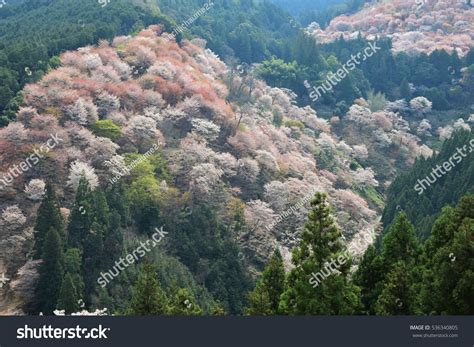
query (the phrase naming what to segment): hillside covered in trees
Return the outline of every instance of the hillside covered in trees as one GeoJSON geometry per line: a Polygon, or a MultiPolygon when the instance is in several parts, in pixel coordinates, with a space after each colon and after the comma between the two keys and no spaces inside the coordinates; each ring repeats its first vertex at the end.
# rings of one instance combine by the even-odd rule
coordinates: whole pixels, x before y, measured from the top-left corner
{"type": "MultiPolygon", "coordinates": [[[[197,0],[167,1],[116,0],[101,6],[95,1],[14,1],[0,10],[0,107],[3,111],[0,132],[0,272],[9,280],[0,289],[0,314],[42,314],[187,315],[461,315],[474,313],[474,212],[472,156],[472,99],[474,88],[474,51],[468,39],[458,52],[442,43],[435,49],[414,51],[397,41],[411,19],[417,33],[432,37],[429,18],[444,21],[435,42],[464,38],[462,21],[472,12],[430,3],[414,15],[390,25],[395,35],[371,36],[360,30],[370,8],[379,8],[384,19],[374,16],[381,24],[402,1],[367,5],[353,16],[361,1],[317,7],[300,1],[309,10],[298,18],[305,24],[316,19],[328,21],[342,9],[348,16],[335,18],[325,31],[313,23],[306,29],[276,1],[226,0],[213,3],[197,0]],[[355,67],[314,101],[315,91],[337,76],[353,55],[375,45],[374,55],[355,67]],[[419,183],[448,161],[453,167],[420,192],[419,183]],[[459,161],[454,156],[461,147],[467,152],[459,161]],[[352,25],[341,29],[342,17],[352,25]]],[[[299,5],[286,3],[286,9],[295,14],[299,5]]]]}

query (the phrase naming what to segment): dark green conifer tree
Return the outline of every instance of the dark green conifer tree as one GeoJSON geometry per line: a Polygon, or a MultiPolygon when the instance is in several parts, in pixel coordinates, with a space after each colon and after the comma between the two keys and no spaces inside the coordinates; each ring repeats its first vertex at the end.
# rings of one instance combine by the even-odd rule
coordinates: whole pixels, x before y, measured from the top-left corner
{"type": "Polygon", "coordinates": [[[400,93],[401,97],[407,101],[410,101],[412,93],[411,92],[407,79],[405,77],[402,82],[400,86],[400,93]]]}
{"type": "Polygon", "coordinates": [[[248,315],[258,315],[265,316],[275,314],[275,312],[272,307],[272,304],[270,296],[266,287],[263,284],[261,279],[257,283],[255,288],[248,294],[247,298],[249,305],[245,312],[248,315]]]}
{"type": "Polygon", "coordinates": [[[283,261],[281,254],[278,249],[277,249],[269,260],[262,274],[261,278],[257,283],[255,288],[248,296],[249,306],[246,311],[248,315],[273,315],[277,314],[280,300],[280,297],[284,290],[285,278],[285,273],[283,261]]]}
{"type": "Polygon", "coordinates": [[[155,315],[162,315],[166,313],[167,303],[166,295],[161,288],[158,282],[155,268],[152,264],[146,263],[141,268],[138,280],[133,289],[133,295],[128,313],[130,315],[142,316],[155,315]]]}
{"type": "Polygon", "coordinates": [[[95,221],[91,226],[90,230],[85,237],[83,244],[83,259],[82,261],[83,267],[82,271],[85,285],[85,294],[88,304],[91,295],[92,295],[97,285],[97,280],[103,267],[104,261],[104,246],[103,242],[104,234],[104,227],[95,221]]]}
{"type": "Polygon", "coordinates": [[[381,248],[377,251],[369,247],[357,272],[354,277],[354,282],[361,287],[362,295],[362,301],[365,306],[363,311],[372,314],[394,315],[399,314],[419,314],[419,301],[415,293],[419,293],[422,273],[421,262],[421,247],[418,240],[415,236],[414,228],[403,211],[397,217],[382,240],[381,248]],[[403,282],[399,279],[403,275],[403,282]]]}
{"type": "Polygon", "coordinates": [[[167,313],[171,315],[192,316],[202,315],[202,310],[197,303],[193,295],[185,288],[179,288],[172,294],[170,302],[168,306],[167,313]]]}
{"type": "Polygon", "coordinates": [[[60,211],[60,209],[53,187],[48,183],[46,186],[46,193],[42,201],[38,210],[36,222],[34,230],[35,230],[34,258],[36,259],[40,258],[42,253],[44,240],[48,231],[52,228],[58,231],[63,243],[65,240],[64,221],[60,211]]]}
{"type": "Polygon", "coordinates": [[[295,266],[289,273],[286,289],[282,295],[279,308],[281,313],[301,315],[325,315],[354,314],[360,311],[361,307],[360,296],[360,289],[351,283],[348,277],[351,264],[350,256],[345,250],[341,240],[341,232],[336,226],[325,194],[317,193],[311,203],[312,209],[309,213],[309,217],[302,232],[300,245],[294,249],[292,261],[295,266]],[[325,278],[314,276],[318,274],[325,273],[325,278]],[[314,282],[316,277],[319,282],[314,282]]]}
{"type": "Polygon", "coordinates": [[[65,273],[70,275],[77,294],[78,299],[84,299],[84,291],[85,287],[82,275],[82,255],[80,250],[76,248],[71,248],[66,250],[64,257],[64,269],[65,273]]]}
{"type": "Polygon", "coordinates": [[[62,282],[63,274],[63,256],[62,243],[59,235],[56,230],[51,228],[46,235],[44,242],[42,255],[41,257],[43,261],[39,270],[39,278],[36,290],[36,299],[38,304],[36,312],[41,312],[46,315],[51,315],[56,307],[62,282]]]}
{"type": "Polygon", "coordinates": [[[424,313],[429,314],[467,315],[474,315],[474,195],[467,195],[461,199],[456,208],[450,207],[445,207],[435,223],[430,238],[426,241],[425,251],[426,267],[423,277],[423,288],[421,292],[421,299],[424,313]]]}
{"type": "Polygon", "coordinates": [[[61,310],[65,310],[65,314],[70,314],[76,312],[80,310],[79,296],[76,289],[75,285],[74,285],[72,276],[67,272],[62,282],[61,289],[58,300],[57,309],[61,310]]]}
{"type": "Polygon", "coordinates": [[[68,246],[72,248],[77,248],[82,249],[85,238],[89,231],[90,231],[94,216],[92,193],[89,185],[85,177],[81,178],[76,194],[74,205],[70,212],[68,228],[68,246]]]}

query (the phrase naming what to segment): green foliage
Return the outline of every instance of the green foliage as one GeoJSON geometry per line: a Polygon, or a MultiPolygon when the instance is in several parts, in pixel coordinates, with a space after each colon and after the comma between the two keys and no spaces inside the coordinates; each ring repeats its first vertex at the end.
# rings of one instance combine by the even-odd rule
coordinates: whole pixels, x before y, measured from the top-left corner
{"type": "Polygon", "coordinates": [[[414,233],[414,228],[409,222],[405,213],[401,213],[382,240],[380,249],[369,247],[354,277],[354,282],[361,287],[362,301],[365,307],[365,313],[383,315],[412,315],[416,314],[443,315],[466,315],[474,313],[474,303],[472,294],[474,290],[473,283],[474,264],[473,260],[474,248],[474,196],[467,195],[461,199],[456,208],[448,206],[443,211],[434,224],[431,235],[421,247],[414,233]]]}
{"type": "Polygon", "coordinates": [[[474,195],[467,195],[461,199],[456,208],[446,207],[436,221],[430,237],[426,242],[425,250],[426,268],[424,272],[421,296],[424,311],[428,314],[469,315],[474,314],[474,301],[473,297],[474,287],[474,195]]]}
{"type": "Polygon", "coordinates": [[[66,250],[64,257],[64,272],[71,277],[72,282],[74,286],[75,292],[78,300],[84,298],[84,291],[85,287],[84,282],[82,276],[82,271],[81,267],[82,263],[82,255],[80,250],[76,248],[70,248],[66,250]]]}
{"type": "Polygon", "coordinates": [[[465,194],[474,192],[472,183],[474,179],[474,162],[471,158],[473,153],[469,153],[470,144],[474,139],[472,132],[461,131],[456,133],[449,139],[445,141],[439,153],[427,159],[419,159],[411,170],[400,175],[396,178],[387,191],[387,201],[382,218],[383,225],[386,229],[393,221],[398,211],[403,210],[423,238],[428,237],[434,222],[442,207],[448,204],[454,204],[465,194]],[[454,168],[438,179],[432,171],[446,162],[454,163],[454,168]],[[433,184],[433,176],[436,180],[433,184]],[[427,176],[431,182],[427,181],[427,176]],[[422,187],[427,188],[422,191],[422,187]]]}
{"type": "Polygon", "coordinates": [[[65,310],[65,314],[70,314],[79,311],[80,306],[79,301],[79,297],[71,275],[67,273],[64,278],[62,282],[61,289],[58,300],[57,309],[61,310],[65,310]]]}
{"type": "Polygon", "coordinates": [[[121,137],[122,133],[121,132],[121,127],[117,125],[112,121],[107,119],[108,120],[100,120],[91,125],[91,129],[92,131],[96,136],[109,138],[110,139],[114,141],[121,137]]]}
{"type": "Polygon", "coordinates": [[[295,61],[286,64],[282,59],[277,59],[276,57],[272,57],[268,60],[264,60],[258,67],[256,71],[257,76],[265,80],[269,84],[276,87],[282,87],[289,88],[295,91],[302,91],[302,82],[305,76],[304,72],[295,61]]]}
{"type": "Polygon", "coordinates": [[[197,316],[202,314],[202,309],[198,305],[195,299],[192,295],[187,289],[184,288],[174,289],[174,293],[172,293],[167,312],[168,314],[178,316],[197,316]]]}
{"type": "Polygon", "coordinates": [[[295,267],[290,272],[287,279],[287,287],[282,295],[279,310],[283,313],[297,315],[319,315],[352,314],[357,313],[360,309],[360,289],[351,283],[348,277],[351,261],[344,249],[341,240],[341,233],[336,226],[325,194],[317,193],[311,203],[311,210],[303,232],[302,232],[300,245],[294,249],[292,261],[295,267]],[[334,259],[338,260],[337,272],[326,264],[330,263],[334,264],[334,259]],[[324,272],[328,276],[321,280],[315,275],[324,272]],[[315,277],[319,282],[315,283],[315,277]]]}
{"type": "Polygon", "coordinates": [[[261,281],[258,281],[254,290],[249,293],[248,296],[249,307],[245,311],[247,315],[255,315],[266,316],[275,314],[275,312],[272,308],[271,299],[269,293],[264,286],[261,281]]]}
{"type": "Polygon", "coordinates": [[[84,240],[89,232],[93,221],[93,203],[92,192],[86,179],[82,177],[79,183],[75,198],[75,202],[69,216],[68,229],[68,246],[72,248],[77,248],[82,249],[84,240]]]}
{"type": "Polygon", "coordinates": [[[411,270],[404,261],[400,261],[395,263],[384,281],[382,291],[375,304],[375,313],[378,315],[387,315],[391,316],[396,315],[411,315],[415,314],[416,302],[416,292],[412,277],[409,275],[411,270]]]}
{"type": "Polygon", "coordinates": [[[144,263],[140,272],[138,280],[133,289],[133,295],[128,314],[136,316],[162,315],[166,313],[167,300],[165,295],[158,282],[156,274],[155,267],[148,263],[144,263]]]}
{"type": "Polygon", "coordinates": [[[130,209],[129,202],[127,198],[126,193],[124,185],[120,182],[114,184],[106,191],[107,201],[108,205],[111,210],[116,212],[120,217],[121,226],[123,227],[127,226],[130,222],[130,209]]]}
{"type": "Polygon", "coordinates": [[[300,121],[291,119],[288,119],[283,122],[283,124],[284,126],[289,127],[296,127],[302,130],[305,128],[304,123],[300,121]]]}
{"type": "Polygon", "coordinates": [[[154,176],[150,175],[146,175],[140,177],[133,181],[127,191],[127,196],[130,206],[132,216],[140,232],[151,235],[153,228],[158,226],[159,216],[160,189],[159,185],[154,176]]]}
{"type": "Polygon", "coordinates": [[[284,290],[285,278],[285,273],[282,256],[277,249],[272,256],[264,269],[261,279],[257,283],[255,288],[248,296],[249,306],[246,311],[247,314],[252,315],[274,315],[278,313],[280,297],[284,290]]]}
{"type": "Polygon", "coordinates": [[[263,272],[262,277],[262,282],[266,290],[269,294],[270,298],[271,306],[273,313],[276,314],[278,310],[279,303],[280,297],[284,290],[285,274],[283,259],[278,249],[277,249],[272,256],[269,261],[263,272]]]}
{"type": "Polygon", "coordinates": [[[104,250],[106,250],[103,256],[104,267],[111,268],[116,260],[122,255],[123,251],[123,232],[121,222],[121,217],[118,211],[113,210],[111,214],[110,221],[110,225],[105,234],[104,239],[104,250]]]}
{"type": "Polygon", "coordinates": [[[48,231],[52,228],[58,231],[62,239],[63,244],[65,242],[64,221],[60,211],[59,205],[53,188],[50,184],[46,184],[46,193],[38,209],[36,222],[34,230],[36,231],[35,234],[34,256],[36,259],[40,258],[43,248],[44,240],[48,231]]]}
{"type": "MultiPolygon", "coordinates": [[[[288,14],[279,8],[267,2],[255,1],[220,1],[213,3],[212,7],[195,21],[189,29],[191,33],[206,40],[210,48],[225,60],[236,56],[240,61],[248,63],[259,62],[273,55],[280,56],[286,51],[290,41],[297,35],[297,30],[291,27],[288,14]]],[[[195,14],[203,5],[204,1],[194,0],[159,0],[158,4],[163,12],[176,19],[176,23],[182,23],[195,14]]]]}
{"type": "Polygon", "coordinates": [[[39,278],[35,293],[37,304],[36,313],[41,312],[46,315],[51,315],[56,308],[57,302],[61,289],[63,274],[63,264],[64,258],[62,248],[62,242],[58,233],[55,229],[51,228],[46,235],[43,246],[43,251],[41,255],[42,263],[39,270],[39,278]]]}
{"type": "Polygon", "coordinates": [[[170,240],[170,246],[174,255],[178,257],[205,286],[213,296],[215,300],[221,302],[226,312],[233,314],[242,313],[245,306],[245,296],[251,284],[250,279],[244,266],[238,259],[239,250],[236,245],[228,226],[224,225],[216,216],[216,211],[210,207],[202,204],[199,209],[193,210],[190,215],[182,216],[177,223],[166,223],[169,217],[163,216],[167,231],[173,236],[170,240]]]}
{"type": "Polygon", "coordinates": [[[409,222],[405,213],[401,213],[382,240],[381,248],[376,250],[372,247],[368,249],[354,278],[355,283],[362,288],[362,301],[365,306],[365,312],[372,314],[390,315],[405,314],[417,314],[419,309],[417,294],[419,290],[418,286],[421,272],[419,266],[421,258],[421,247],[415,235],[413,225],[409,222]]]}
{"type": "Polygon", "coordinates": [[[369,91],[367,95],[367,99],[371,111],[374,112],[380,111],[384,109],[386,105],[387,101],[385,97],[382,93],[374,93],[373,91],[369,91]]]}
{"type": "Polygon", "coordinates": [[[56,68],[59,64],[58,54],[65,50],[70,50],[96,43],[101,39],[110,39],[118,35],[128,34],[138,28],[152,24],[162,23],[168,31],[173,25],[173,21],[157,11],[151,11],[147,8],[137,6],[134,2],[118,0],[109,2],[106,10],[102,10],[96,0],[84,0],[80,2],[69,0],[54,1],[50,0],[42,1],[26,1],[20,5],[9,4],[8,11],[2,11],[0,25],[0,79],[2,83],[0,90],[0,110],[6,118],[12,119],[19,105],[9,105],[10,101],[25,84],[36,81],[51,68],[56,68]]]}

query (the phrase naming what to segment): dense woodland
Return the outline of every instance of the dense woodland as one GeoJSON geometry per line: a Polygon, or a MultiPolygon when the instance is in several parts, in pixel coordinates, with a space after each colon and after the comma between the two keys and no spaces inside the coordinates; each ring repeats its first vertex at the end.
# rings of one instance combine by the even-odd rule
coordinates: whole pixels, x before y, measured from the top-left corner
{"type": "Polygon", "coordinates": [[[307,85],[317,86],[370,43],[366,38],[319,43],[299,25],[318,20],[322,26],[341,12],[355,12],[363,3],[326,4],[293,18],[309,5],[302,0],[297,7],[286,1],[219,0],[174,41],[164,36],[202,7],[205,0],[112,1],[103,8],[94,1],[16,1],[0,10],[0,107],[0,171],[4,173],[15,164],[31,155],[53,132],[63,140],[35,166],[0,191],[0,242],[5,257],[19,256],[9,266],[0,253],[0,265],[21,281],[30,274],[30,294],[24,296],[23,313],[52,315],[57,309],[69,314],[84,310],[120,315],[458,315],[474,314],[474,168],[471,154],[420,196],[413,186],[472,140],[470,108],[474,92],[474,49],[463,56],[441,50],[415,55],[393,52],[391,39],[377,38],[379,50],[315,103],[311,102],[307,85]],[[107,286],[100,286],[97,279],[148,239],[161,227],[168,233],[145,257],[119,273],[107,286]],[[366,234],[378,234],[374,243],[353,254],[349,243],[366,234]],[[304,199],[305,205],[268,230],[274,221],[304,199]],[[324,278],[316,285],[310,280],[320,273],[324,278]],[[117,183],[109,180],[112,175],[121,176],[117,183]],[[159,150],[145,156],[153,145],[159,150]],[[333,265],[343,256],[344,264],[333,265]]]}

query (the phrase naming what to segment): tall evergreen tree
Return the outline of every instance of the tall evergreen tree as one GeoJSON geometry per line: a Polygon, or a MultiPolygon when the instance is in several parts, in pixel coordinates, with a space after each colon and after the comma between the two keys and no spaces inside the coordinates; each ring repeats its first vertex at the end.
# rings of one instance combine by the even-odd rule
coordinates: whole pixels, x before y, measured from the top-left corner
{"type": "Polygon", "coordinates": [[[93,209],[94,221],[105,228],[109,228],[110,218],[110,209],[105,194],[101,188],[96,188],[92,193],[93,209]]]}
{"type": "Polygon", "coordinates": [[[37,213],[36,223],[34,228],[35,232],[34,257],[36,259],[40,258],[43,250],[43,246],[46,235],[51,228],[57,230],[63,242],[65,241],[64,223],[53,187],[48,183],[46,186],[46,193],[41,203],[37,213]]]}
{"type": "Polygon", "coordinates": [[[388,315],[403,314],[417,314],[419,310],[419,303],[414,293],[420,290],[419,285],[421,281],[421,247],[415,235],[414,227],[409,221],[406,215],[403,211],[398,215],[396,220],[382,240],[381,248],[377,251],[372,248],[368,249],[359,268],[354,277],[355,284],[361,286],[362,300],[365,306],[364,311],[373,314],[384,314],[388,315]],[[404,277],[402,282],[400,276],[404,277]]]}
{"type": "Polygon", "coordinates": [[[448,207],[444,208],[442,213],[435,223],[430,237],[426,243],[425,249],[426,267],[423,278],[423,288],[421,292],[421,298],[424,312],[428,314],[474,314],[474,195],[467,195],[461,199],[456,208],[448,207]]]}
{"type": "Polygon", "coordinates": [[[61,289],[58,299],[57,309],[61,310],[65,310],[65,314],[70,314],[79,311],[80,307],[79,300],[79,296],[76,289],[75,285],[74,285],[72,276],[67,272],[62,282],[61,289]]]}
{"type": "Polygon", "coordinates": [[[272,310],[275,315],[278,311],[280,297],[284,290],[285,278],[285,273],[283,259],[279,250],[275,249],[273,256],[270,259],[263,272],[262,277],[262,281],[269,295],[272,310]]]}
{"type": "Polygon", "coordinates": [[[104,247],[103,243],[104,233],[104,227],[95,221],[92,225],[83,242],[83,262],[82,260],[83,267],[82,271],[84,280],[86,299],[89,299],[97,285],[97,279],[103,267],[104,261],[104,247]]]}
{"type": "Polygon", "coordinates": [[[43,261],[39,270],[39,280],[36,288],[37,308],[37,312],[42,312],[47,315],[51,315],[56,307],[62,282],[63,274],[63,258],[62,243],[59,235],[56,230],[51,228],[46,235],[44,242],[42,255],[41,257],[43,261]]]}
{"type": "Polygon", "coordinates": [[[166,313],[167,301],[166,297],[158,282],[155,268],[152,264],[146,263],[141,268],[138,280],[133,289],[133,296],[131,302],[130,308],[128,313],[131,315],[141,316],[154,315],[162,315],[166,313]]]}
{"type": "Polygon", "coordinates": [[[407,101],[408,101],[411,99],[411,95],[412,95],[410,87],[406,78],[402,81],[400,88],[400,93],[401,97],[407,101]]]}
{"type": "Polygon", "coordinates": [[[280,303],[280,311],[284,313],[302,315],[322,315],[353,314],[359,311],[361,307],[360,298],[360,289],[349,281],[348,276],[351,264],[351,260],[347,252],[345,254],[341,238],[341,232],[336,226],[325,194],[317,193],[311,203],[312,209],[309,213],[309,217],[302,232],[300,245],[294,250],[292,260],[295,267],[290,272],[287,281],[287,286],[280,303]],[[313,280],[316,275],[320,282],[316,284],[313,280]],[[322,280],[317,274],[325,274],[322,280]],[[335,263],[336,269],[331,268],[335,263]]]}
{"type": "Polygon", "coordinates": [[[172,297],[168,306],[167,313],[171,315],[193,316],[202,315],[202,310],[197,303],[195,299],[188,289],[184,288],[179,288],[173,293],[172,297]]]}
{"type": "Polygon", "coordinates": [[[369,309],[374,308],[380,292],[381,291],[379,287],[384,276],[381,259],[378,255],[376,248],[371,244],[365,252],[357,270],[353,277],[353,282],[361,288],[361,300],[364,307],[363,313],[368,314],[374,314],[375,312],[369,309]]]}
{"type": "Polygon", "coordinates": [[[105,235],[104,240],[104,248],[106,251],[103,256],[103,264],[105,268],[109,268],[113,266],[114,262],[120,257],[123,251],[123,232],[121,226],[121,218],[120,214],[116,210],[112,210],[110,218],[110,225],[105,235]]]}
{"type": "Polygon", "coordinates": [[[261,278],[257,283],[255,288],[248,296],[249,306],[247,309],[247,314],[254,315],[272,315],[277,314],[280,300],[280,297],[284,290],[285,278],[285,273],[283,261],[281,254],[277,248],[268,262],[262,274],[261,278]]]}
{"type": "Polygon", "coordinates": [[[79,183],[75,198],[75,202],[69,217],[68,232],[68,243],[69,247],[82,249],[85,238],[91,227],[95,213],[93,209],[93,204],[92,193],[87,181],[83,176],[79,183]]]}
{"type": "Polygon", "coordinates": [[[82,255],[80,250],[76,248],[71,248],[66,250],[64,257],[64,272],[71,277],[74,286],[76,291],[77,296],[77,300],[84,298],[84,291],[85,287],[82,275],[82,268],[81,270],[82,262],[82,255]]]}
{"type": "Polygon", "coordinates": [[[118,182],[111,187],[107,192],[107,202],[111,211],[117,211],[121,218],[121,223],[122,227],[126,227],[130,222],[131,217],[130,214],[130,208],[126,193],[124,188],[122,182],[118,182]]]}
{"type": "Polygon", "coordinates": [[[417,299],[417,292],[415,286],[413,286],[413,278],[410,274],[411,270],[404,261],[400,261],[395,264],[387,275],[384,281],[381,293],[375,304],[375,313],[378,315],[412,315],[418,313],[416,309],[418,306],[417,299]]]}
{"type": "Polygon", "coordinates": [[[263,284],[261,279],[257,283],[255,288],[249,293],[247,298],[249,303],[249,305],[245,311],[246,315],[260,315],[264,316],[271,315],[277,313],[273,309],[271,299],[267,288],[263,284]]]}

